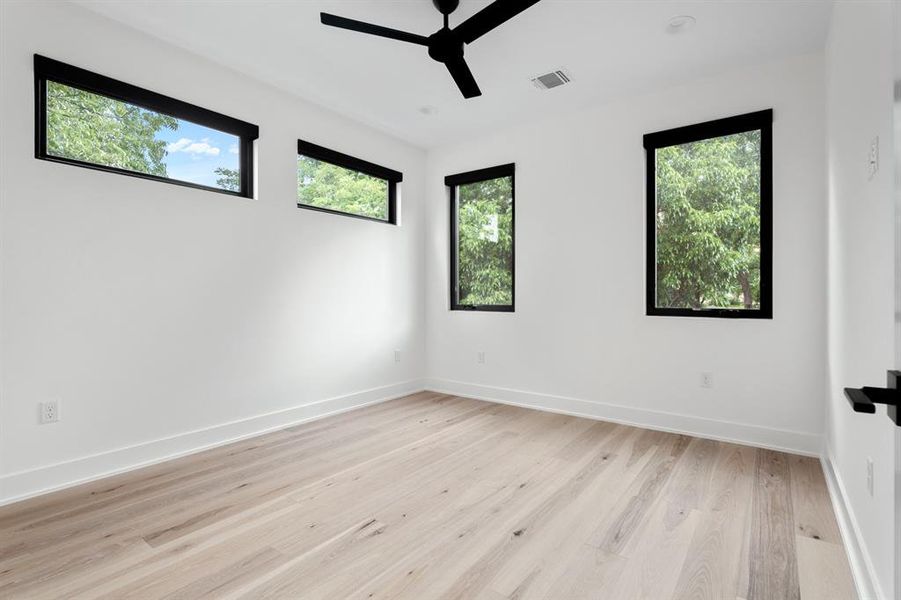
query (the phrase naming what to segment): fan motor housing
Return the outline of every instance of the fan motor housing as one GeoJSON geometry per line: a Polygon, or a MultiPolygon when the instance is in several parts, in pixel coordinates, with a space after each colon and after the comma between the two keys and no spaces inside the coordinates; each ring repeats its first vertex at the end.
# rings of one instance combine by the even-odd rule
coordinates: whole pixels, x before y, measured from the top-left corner
{"type": "Polygon", "coordinates": [[[428,37],[428,52],[430,57],[436,61],[443,63],[456,58],[462,57],[464,52],[463,47],[463,43],[449,28],[443,28],[428,37]]]}
{"type": "Polygon", "coordinates": [[[448,15],[455,11],[459,4],[459,0],[433,0],[434,5],[438,11],[445,15],[448,15]]]}

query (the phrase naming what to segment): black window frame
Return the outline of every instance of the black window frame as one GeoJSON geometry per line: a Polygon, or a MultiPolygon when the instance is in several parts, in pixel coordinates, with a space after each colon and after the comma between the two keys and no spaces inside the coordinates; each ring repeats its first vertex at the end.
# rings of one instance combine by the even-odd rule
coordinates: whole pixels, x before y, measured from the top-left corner
{"type": "Polygon", "coordinates": [[[43,160],[167,183],[247,198],[253,198],[253,143],[259,136],[258,126],[250,123],[78,67],[36,54],[34,58],[35,97],[35,158],[43,160]],[[47,150],[47,81],[57,83],[134,105],[149,110],[239,137],[240,190],[235,191],[95,163],[51,155],[47,150]]]}
{"type": "Polygon", "coordinates": [[[450,255],[450,310],[456,311],[515,312],[515,298],[516,280],[515,257],[516,240],[515,235],[515,162],[491,167],[445,176],[445,186],[449,187],[450,255]],[[511,177],[511,301],[509,305],[471,305],[461,304],[457,301],[459,288],[458,281],[458,229],[457,216],[458,210],[456,188],[461,185],[502,178],[511,177]]]}
{"type": "Polygon", "coordinates": [[[403,181],[403,174],[398,171],[306,141],[298,139],[297,146],[297,154],[306,157],[365,174],[386,181],[388,185],[388,219],[382,219],[329,208],[304,204],[298,201],[296,205],[300,208],[383,223],[397,226],[397,185],[403,181]]]}
{"type": "Polygon", "coordinates": [[[651,316],[665,316],[752,319],[773,319],[772,283],[773,279],[772,205],[773,197],[772,145],[773,109],[758,111],[643,135],[643,142],[646,154],[646,315],[651,316]],[[760,307],[756,309],[738,308],[734,309],[716,308],[703,309],[658,307],[656,301],[656,214],[657,210],[656,193],[656,149],[757,130],[761,132],[760,149],[760,307]]]}

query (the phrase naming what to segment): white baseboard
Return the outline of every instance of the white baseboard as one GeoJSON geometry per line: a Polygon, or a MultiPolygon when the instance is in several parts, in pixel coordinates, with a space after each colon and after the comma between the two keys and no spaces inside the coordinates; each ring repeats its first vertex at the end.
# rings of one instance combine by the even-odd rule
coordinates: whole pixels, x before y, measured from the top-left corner
{"type": "Polygon", "coordinates": [[[827,451],[821,458],[824,474],[848,558],[859,600],[886,600],[875,575],[875,571],[865,545],[861,543],[860,531],[854,513],[850,510],[843,483],[838,473],[835,469],[831,457],[827,451]]]}
{"type": "Polygon", "coordinates": [[[732,422],[651,410],[624,406],[567,397],[440,379],[426,379],[426,386],[428,390],[540,410],[625,424],[634,426],[759,447],[816,457],[821,457],[822,436],[817,434],[749,425],[732,422]]]}
{"type": "Polygon", "coordinates": [[[299,406],[178,434],[168,437],[32,469],[11,473],[0,477],[0,506],[43,494],[161,462],[301,423],[318,419],[422,391],[424,387],[422,380],[413,380],[322,400],[299,406]]]}

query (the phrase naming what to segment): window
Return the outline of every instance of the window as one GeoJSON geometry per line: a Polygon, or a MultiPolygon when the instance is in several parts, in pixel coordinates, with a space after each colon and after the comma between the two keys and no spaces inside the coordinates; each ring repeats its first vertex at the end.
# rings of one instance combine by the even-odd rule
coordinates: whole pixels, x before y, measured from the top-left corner
{"type": "Polygon", "coordinates": [[[298,207],[396,224],[397,220],[396,207],[397,184],[402,181],[402,173],[304,141],[298,140],[297,169],[298,207]]]}
{"type": "Polygon", "coordinates": [[[647,315],[750,318],[772,318],[772,109],[645,135],[647,164],[647,315]]]}
{"type": "Polygon", "coordinates": [[[128,84],[35,54],[36,158],[248,197],[252,196],[252,162],[253,140],[259,136],[257,126],[128,84]]]}
{"type": "Polygon", "coordinates": [[[451,310],[514,311],[514,164],[509,164],[446,177],[445,184],[450,187],[450,274],[451,310]]]}

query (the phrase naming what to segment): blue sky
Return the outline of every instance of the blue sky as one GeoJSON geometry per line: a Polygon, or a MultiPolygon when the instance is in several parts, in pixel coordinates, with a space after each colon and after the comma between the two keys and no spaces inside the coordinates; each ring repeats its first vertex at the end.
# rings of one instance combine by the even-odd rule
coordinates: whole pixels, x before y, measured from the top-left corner
{"type": "Polygon", "coordinates": [[[239,168],[239,137],[179,119],[177,130],[164,129],[156,134],[156,139],[167,142],[167,152],[166,161],[168,177],[179,180],[216,187],[216,178],[215,169],[221,167],[235,170],[239,168]]]}

